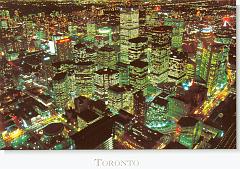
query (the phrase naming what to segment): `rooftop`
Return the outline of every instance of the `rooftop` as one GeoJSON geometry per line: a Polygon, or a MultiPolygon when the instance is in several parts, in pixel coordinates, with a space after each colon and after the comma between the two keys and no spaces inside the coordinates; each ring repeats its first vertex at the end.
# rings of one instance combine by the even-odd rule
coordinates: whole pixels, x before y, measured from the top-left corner
{"type": "Polygon", "coordinates": [[[148,66],[148,63],[140,60],[138,59],[133,61],[129,64],[132,66],[140,68],[144,68],[148,66]]]}
{"type": "Polygon", "coordinates": [[[129,42],[132,43],[143,43],[147,42],[148,38],[146,37],[138,37],[130,39],[129,38],[129,42]]]}

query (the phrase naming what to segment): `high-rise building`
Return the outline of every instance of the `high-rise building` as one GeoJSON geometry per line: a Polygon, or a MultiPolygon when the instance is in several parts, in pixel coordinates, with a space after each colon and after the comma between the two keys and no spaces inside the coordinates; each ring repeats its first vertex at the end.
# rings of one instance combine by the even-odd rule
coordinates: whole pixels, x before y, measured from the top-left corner
{"type": "Polygon", "coordinates": [[[226,65],[226,56],[223,54],[224,50],[224,45],[220,44],[211,44],[207,49],[203,49],[203,53],[201,55],[197,55],[196,61],[197,63],[196,74],[197,72],[197,77],[205,81],[206,85],[208,89],[208,93],[209,95],[213,94],[213,92],[225,86],[227,82],[226,65]]]}
{"type": "Polygon", "coordinates": [[[95,63],[96,58],[97,54],[96,50],[87,46],[88,45],[81,43],[79,43],[74,46],[73,54],[74,60],[76,63],[79,62],[93,62],[95,63]]]}
{"type": "Polygon", "coordinates": [[[131,85],[125,85],[123,86],[116,85],[109,87],[108,93],[109,95],[109,99],[108,106],[113,113],[117,113],[120,109],[124,110],[130,113],[133,113],[133,92],[132,94],[133,89],[131,85]]]}
{"type": "Polygon", "coordinates": [[[147,40],[149,40],[145,37],[137,37],[135,38],[129,39],[128,56],[129,63],[137,59],[146,59],[147,55],[146,57],[147,40]]]}
{"type": "Polygon", "coordinates": [[[172,27],[170,26],[156,26],[158,27],[154,27],[149,30],[149,42],[152,43],[165,44],[169,44],[167,45],[171,44],[172,27]]]}
{"type": "Polygon", "coordinates": [[[203,124],[202,122],[195,119],[191,117],[182,117],[178,122],[179,127],[180,131],[180,134],[178,140],[179,143],[191,149],[192,148],[197,144],[201,136],[201,135],[203,128],[203,124]]]}
{"type": "Polygon", "coordinates": [[[172,26],[173,27],[172,34],[171,46],[174,48],[181,48],[182,46],[183,39],[184,25],[184,20],[181,18],[165,18],[164,23],[164,25],[168,26],[172,26]]]}
{"type": "Polygon", "coordinates": [[[99,40],[99,43],[100,41],[99,46],[112,45],[113,38],[112,37],[112,29],[109,27],[102,27],[98,29],[98,33],[97,37],[101,40],[99,40]]]}
{"type": "Polygon", "coordinates": [[[168,74],[169,82],[176,82],[174,83],[178,84],[184,81],[186,73],[185,68],[186,70],[187,54],[184,52],[176,50],[172,50],[171,57],[170,55],[169,68],[169,72],[168,74]]]}
{"type": "Polygon", "coordinates": [[[150,68],[150,79],[152,84],[155,85],[160,83],[167,82],[168,80],[169,63],[170,53],[170,43],[165,44],[153,43],[151,45],[151,54],[150,59],[151,57],[150,68]]]}
{"type": "Polygon", "coordinates": [[[135,38],[139,36],[139,10],[131,8],[124,8],[126,9],[121,8],[120,11],[120,61],[123,62],[127,62],[128,64],[128,53],[129,39],[135,38]]]}
{"type": "Polygon", "coordinates": [[[122,85],[128,85],[129,83],[129,70],[130,72],[129,67],[130,67],[129,64],[124,63],[122,62],[118,62],[116,65],[116,70],[119,71],[119,83],[120,87],[122,85]]]}
{"type": "Polygon", "coordinates": [[[65,107],[68,101],[68,95],[66,85],[67,75],[66,71],[65,73],[59,73],[54,76],[52,80],[52,84],[53,96],[55,104],[57,107],[58,108],[62,108],[64,110],[65,107]]]}
{"type": "Polygon", "coordinates": [[[117,54],[114,48],[110,46],[105,46],[101,48],[98,51],[98,57],[96,59],[97,68],[98,70],[101,69],[108,68],[115,69],[117,60],[117,56],[116,56],[117,54]]]}
{"type": "Polygon", "coordinates": [[[169,59],[170,53],[172,28],[171,26],[156,26],[158,27],[153,27],[148,31],[149,37],[150,53],[148,57],[150,73],[150,76],[151,82],[154,86],[159,83],[166,82],[168,79],[169,59]]]}
{"type": "Polygon", "coordinates": [[[193,59],[188,58],[187,60],[186,67],[185,69],[186,73],[185,79],[190,81],[195,79],[196,77],[196,65],[195,61],[191,60],[193,59]]]}
{"type": "Polygon", "coordinates": [[[163,126],[162,124],[164,121],[164,117],[166,117],[167,111],[168,102],[167,99],[162,98],[158,97],[155,97],[155,98],[151,103],[147,111],[146,110],[145,120],[145,124],[152,129],[157,130],[163,126]]]}
{"type": "Polygon", "coordinates": [[[61,61],[72,60],[72,50],[73,50],[72,46],[71,39],[67,38],[63,39],[61,39],[56,41],[57,57],[57,61],[61,61]]]}
{"type": "Polygon", "coordinates": [[[130,76],[129,74],[130,79],[130,83],[134,88],[135,91],[142,90],[143,90],[149,85],[148,72],[148,63],[140,60],[141,59],[138,59],[130,63],[130,76]]]}
{"type": "Polygon", "coordinates": [[[106,103],[108,100],[108,90],[110,86],[113,86],[117,84],[118,83],[118,79],[119,73],[117,70],[109,69],[101,69],[95,72],[95,93],[96,99],[100,99],[105,101],[106,103]]]}
{"type": "Polygon", "coordinates": [[[146,13],[145,24],[147,27],[151,27],[158,26],[160,25],[159,16],[159,14],[158,14],[160,10],[160,6],[153,6],[155,7],[151,7],[147,9],[146,13]]]}
{"type": "Polygon", "coordinates": [[[147,110],[146,96],[145,98],[144,93],[142,90],[140,90],[138,91],[133,94],[134,100],[134,114],[136,118],[137,116],[138,121],[142,123],[146,122],[145,121],[145,114],[147,110]]]}
{"type": "Polygon", "coordinates": [[[86,28],[87,30],[87,35],[91,37],[95,37],[95,36],[97,32],[96,24],[92,23],[88,23],[86,28]]]}
{"type": "Polygon", "coordinates": [[[76,96],[85,96],[89,98],[91,98],[94,91],[94,63],[90,61],[88,62],[79,62],[75,63],[75,68],[74,72],[76,83],[76,96]]]}

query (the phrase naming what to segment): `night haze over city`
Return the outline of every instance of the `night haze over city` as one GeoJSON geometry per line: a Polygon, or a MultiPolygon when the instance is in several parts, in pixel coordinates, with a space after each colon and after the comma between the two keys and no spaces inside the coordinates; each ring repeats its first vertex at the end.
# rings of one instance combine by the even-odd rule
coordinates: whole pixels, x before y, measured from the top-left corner
{"type": "Polygon", "coordinates": [[[0,0],[0,150],[73,150],[96,149],[100,150],[135,149],[236,149],[236,1],[230,0],[102,0],[0,0]]]}

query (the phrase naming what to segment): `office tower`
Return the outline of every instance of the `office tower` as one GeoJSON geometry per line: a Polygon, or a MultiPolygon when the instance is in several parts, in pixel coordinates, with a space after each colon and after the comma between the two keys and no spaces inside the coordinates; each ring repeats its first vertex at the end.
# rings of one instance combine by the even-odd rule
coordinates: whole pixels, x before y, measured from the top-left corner
{"type": "Polygon", "coordinates": [[[128,63],[128,47],[129,45],[128,40],[139,36],[139,10],[131,8],[124,8],[126,9],[121,8],[120,11],[120,61],[128,63]]]}
{"type": "Polygon", "coordinates": [[[87,62],[91,61],[89,62],[94,62],[95,64],[97,54],[96,50],[87,46],[87,45],[83,43],[79,43],[75,45],[74,48],[73,52],[74,62],[87,62]]]}
{"type": "Polygon", "coordinates": [[[99,54],[97,54],[98,58],[97,56],[96,61],[97,68],[98,70],[101,69],[108,68],[115,69],[117,60],[117,54],[115,50],[112,46],[105,46],[101,48],[100,48],[97,53],[99,54]]]}
{"type": "Polygon", "coordinates": [[[224,52],[224,45],[220,44],[212,44],[212,45],[207,48],[209,49],[205,49],[203,53],[201,55],[197,55],[196,61],[197,63],[197,72],[196,70],[197,76],[201,78],[200,79],[204,80],[208,89],[208,94],[211,95],[217,90],[222,88],[226,85],[227,81],[226,68],[226,57],[223,52],[224,52]]]}
{"type": "Polygon", "coordinates": [[[164,23],[164,25],[168,26],[172,26],[173,27],[172,34],[171,46],[174,48],[181,48],[182,46],[183,39],[184,25],[184,20],[181,18],[165,18],[164,23]]]}
{"type": "Polygon", "coordinates": [[[72,60],[72,50],[73,50],[72,46],[71,39],[67,38],[63,39],[61,39],[56,41],[57,58],[57,59],[55,60],[60,61],[72,60]]]}
{"type": "Polygon", "coordinates": [[[130,76],[129,74],[130,80],[130,84],[134,87],[134,91],[143,90],[147,87],[149,83],[148,74],[148,63],[140,60],[141,59],[138,59],[130,63],[130,76]]]}
{"type": "Polygon", "coordinates": [[[116,65],[116,69],[119,73],[119,83],[120,87],[122,85],[128,85],[129,83],[129,70],[130,72],[129,67],[130,67],[129,64],[121,63],[123,62],[118,62],[116,65]]]}
{"type": "Polygon", "coordinates": [[[126,111],[130,113],[133,113],[133,89],[131,85],[125,85],[121,86],[117,85],[116,85],[109,87],[108,93],[109,97],[109,99],[108,106],[113,113],[119,113],[117,112],[121,109],[126,111]]]}
{"type": "Polygon", "coordinates": [[[172,27],[170,26],[156,26],[158,27],[154,27],[150,29],[149,36],[149,42],[152,43],[165,44],[169,44],[171,43],[172,27]]]}
{"type": "Polygon", "coordinates": [[[138,122],[133,122],[133,120],[131,119],[135,118],[123,110],[118,115],[114,116],[116,117],[116,122],[115,122],[113,130],[114,146],[115,149],[161,149],[161,144],[164,144],[164,140],[167,139],[164,135],[156,131],[152,130],[148,128],[143,124],[138,122]]]}
{"type": "Polygon", "coordinates": [[[75,63],[75,67],[74,71],[76,83],[76,96],[85,96],[89,98],[91,98],[94,91],[94,63],[90,61],[88,62],[79,62],[75,63]]]}
{"type": "Polygon", "coordinates": [[[190,110],[190,103],[188,102],[184,102],[186,101],[181,98],[183,97],[179,98],[174,96],[168,98],[168,115],[174,119],[179,119],[184,116],[188,114],[190,110]]]}
{"type": "Polygon", "coordinates": [[[158,14],[160,10],[160,6],[156,6],[148,8],[146,12],[145,25],[148,27],[153,27],[158,26],[160,25],[159,14],[158,14]]]}
{"type": "Polygon", "coordinates": [[[161,98],[157,96],[154,99],[151,103],[147,111],[146,110],[145,120],[145,124],[149,127],[154,130],[158,130],[162,127],[164,127],[164,122],[166,121],[162,120],[166,117],[167,111],[168,103],[167,99],[161,98]]]}
{"type": "Polygon", "coordinates": [[[59,73],[54,76],[52,80],[52,85],[53,97],[55,104],[57,107],[58,108],[64,110],[65,107],[68,101],[68,95],[66,85],[67,78],[67,74],[66,72],[64,73],[59,73]]]}
{"type": "Polygon", "coordinates": [[[0,29],[8,29],[10,25],[9,24],[10,14],[9,10],[4,9],[0,9],[0,29]]]}
{"type": "Polygon", "coordinates": [[[87,35],[90,37],[95,37],[95,36],[97,32],[96,24],[90,23],[88,23],[87,26],[86,30],[87,28],[87,35]]]}
{"type": "Polygon", "coordinates": [[[167,82],[168,80],[169,63],[170,55],[170,43],[165,44],[153,43],[151,45],[151,51],[150,74],[150,79],[152,84],[155,85],[159,84],[160,83],[167,82]]]}
{"type": "Polygon", "coordinates": [[[191,60],[193,59],[188,58],[186,64],[186,69],[185,67],[186,74],[185,79],[188,81],[195,80],[196,76],[196,65],[195,61],[191,60]]]}
{"type": "Polygon", "coordinates": [[[98,34],[96,38],[99,38],[100,43],[99,44],[100,46],[111,45],[112,45],[113,38],[112,35],[112,28],[108,27],[102,27],[98,29],[98,34]]]}
{"type": "Polygon", "coordinates": [[[160,83],[165,82],[168,80],[168,76],[169,62],[171,42],[172,27],[168,26],[156,26],[158,27],[153,27],[149,30],[148,35],[149,33],[149,41],[150,53],[148,57],[150,74],[150,78],[151,82],[154,86],[160,83]]]}
{"type": "Polygon", "coordinates": [[[178,84],[184,81],[186,73],[185,68],[186,70],[187,54],[184,52],[176,50],[172,50],[172,51],[169,62],[169,72],[168,74],[169,82],[176,82],[174,83],[178,84]]]}
{"type": "Polygon", "coordinates": [[[144,96],[144,92],[141,90],[138,91],[133,94],[134,102],[134,114],[136,118],[137,118],[139,122],[144,123],[145,121],[145,115],[147,108],[146,97],[144,96]]]}
{"type": "Polygon", "coordinates": [[[145,37],[138,37],[130,39],[129,40],[128,55],[128,59],[129,63],[137,59],[146,59],[147,55],[146,57],[147,41],[148,39],[145,37]]]}
{"type": "Polygon", "coordinates": [[[179,119],[184,116],[188,115],[192,113],[202,105],[207,98],[207,93],[208,89],[205,87],[196,83],[189,85],[188,87],[180,86],[177,87],[176,94],[169,97],[168,98],[168,114],[169,116],[174,118],[175,119],[179,119]]]}
{"type": "Polygon", "coordinates": [[[107,104],[108,98],[108,90],[110,86],[113,86],[117,84],[118,82],[118,80],[119,72],[115,70],[111,69],[101,69],[95,72],[95,84],[94,82],[95,88],[95,93],[96,99],[100,99],[105,101],[107,104]]]}

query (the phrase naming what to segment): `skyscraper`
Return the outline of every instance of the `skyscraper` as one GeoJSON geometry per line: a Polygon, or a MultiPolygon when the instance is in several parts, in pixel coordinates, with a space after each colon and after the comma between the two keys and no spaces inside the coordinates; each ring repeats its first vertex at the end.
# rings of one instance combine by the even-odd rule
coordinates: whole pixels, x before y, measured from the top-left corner
{"type": "Polygon", "coordinates": [[[112,46],[105,46],[101,48],[98,51],[98,57],[96,59],[97,69],[101,69],[108,68],[115,69],[117,60],[117,54],[115,50],[112,46]]]}
{"type": "Polygon", "coordinates": [[[167,82],[168,78],[169,60],[171,49],[170,51],[171,43],[171,35],[172,27],[168,26],[157,26],[159,27],[155,27],[151,28],[149,33],[150,35],[149,41],[150,47],[150,55],[148,56],[151,82],[154,86],[158,84],[158,83],[167,82]]]}
{"type": "Polygon", "coordinates": [[[96,99],[100,99],[105,101],[106,103],[108,100],[108,90],[110,86],[113,86],[117,84],[118,82],[118,78],[119,72],[115,70],[111,69],[101,69],[97,71],[96,70],[95,81],[95,93],[96,99]]]}
{"type": "Polygon", "coordinates": [[[149,83],[148,74],[148,63],[140,60],[141,59],[137,59],[130,63],[130,84],[134,87],[134,91],[143,90],[147,87],[149,83]]]}
{"type": "Polygon", "coordinates": [[[60,61],[72,60],[72,53],[73,47],[72,49],[71,39],[67,38],[63,39],[61,39],[56,41],[57,56],[57,60],[60,61]]]}
{"type": "Polygon", "coordinates": [[[146,56],[147,42],[148,39],[145,37],[137,37],[135,38],[129,39],[129,43],[128,54],[129,56],[128,57],[129,63],[137,59],[146,59],[147,55],[146,56]]]}
{"type": "Polygon", "coordinates": [[[108,94],[109,92],[109,101],[108,105],[110,109],[111,110],[115,113],[119,111],[121,109],[126,111],[132,114],[133,112],[133,89],[131,85],[125,85],[123,86],[116,85],[109,87],[108,94]]]}
{"type": "Polygon", "coordinates": [[[139,36],[139,11],[138,9],[128,8],[121,8],[120,11],[120,61],[123,62],[127,62],[128,64],[128,48],[129,44],[128,40],[139,36]]]}
{"type": "Polygon", "coordinates": [[[172,50],[171,56],[170,57],[169,66],[169,70],[168,77],[170,82],[175,82],[177,84],[182,83],[185,78],[186,73],[185,71],[187,59],[187,54],[184,52],[176,50],[172,50]]]}
{"type": "Polygon", "coordinates": [[[209,49],[204,49],[204,51],[202,55],[197,55],[197,76],[203,80],[204,80],[208,89],[208,93],[209,95],[213,94],[213,92],[220,88],[223,88],[226,84],[227,75],[226,74],[226,58],[224,54],[223,55],[224,47],[222,44],[212,44],[212,45],[207,48],[209,49]]]}
{"type": "Polygon", "coordinates": [[[57,74],[53,77],[52,85],[53,95],[53,96],[55,104],[58,108],[60,108],[64,109],[68,100],[68,95],[66,87],[67,73],[59,73],[57,74]]]}
{"type": "Polygon", "coordinates": [[[76,83],[76,96],[85,96],[89,98],[91,98],[94,91],[94,63],[90,61],[88,62],[79,62],[75,63],[75,69],[74,71],[76,83]]]}

